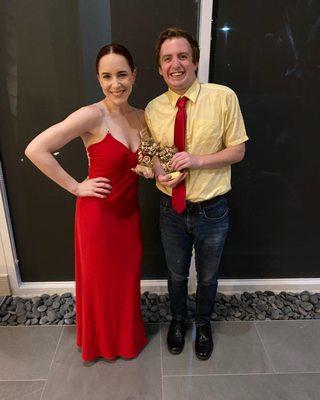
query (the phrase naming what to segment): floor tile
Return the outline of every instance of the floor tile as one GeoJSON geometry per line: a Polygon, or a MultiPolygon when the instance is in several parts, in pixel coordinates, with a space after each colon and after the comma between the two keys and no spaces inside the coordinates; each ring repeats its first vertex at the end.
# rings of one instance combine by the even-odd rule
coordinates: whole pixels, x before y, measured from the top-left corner
{"type": "Polygon", "coordinates": [[[197,376],[175,377],[168,377],[164,378],[163,387],[164,391],[163,400],[239,400],[243,399],[250,400],[318,400],[320,389],[320,378],[319,374],[291,374],[287,375],[279,374],[276,375],[266,374],[260,375],[245,375],[197,376]]]}
{"type": "Polygon", "coordinates": [[[267,352],[276,371],[281,372],[320,372],[320,321],[310,320],[312,321],[268,321],[255,323],[259,332],[267,352]]]}
{"type": "Polygon", "coordinates": [[[45,379],[49,371],[49,367],[53,357],[61,333],[62,327],[52,326],[44,327],[0,327],[0,380],[16,380],[45,379]]]}
{"type": "Polygon", "coordinates": [[[122,400],[161,400],[161,373],[160,350],[160,330],[159,325],[147,325],[148,336],[150,341],[137,358],[133,360],[125,360],[119,359],[113,362],[109,362],[102,360],[84,367],[80,353],[75,346],[75,327],[65,327],[62,336],[57,353],[52,366],[42,400],[63,400],[67,399],[88,400],[99,400],[103,399],[122,400]]]}
{"type": "Polygon", "coordinates": [[[40,400],[41,394],[45,381],[9,381],[1,382],[0,380],[0,400],[40,400]]]}
{"type": "Polygon", "coordinates": [[[257,373],[272,372],[271,364],[264,350],[256,329],[252,322],[218,322],[212,324],[214,343],[214,351],[210,359],[206,361],[197,360],[194,351],[195,329],[194,325],[190,325],[186,335],[184,351],[179,355],[173,355],[168,352],[166,345],[166,337],[168,325],[162,327],[161,335],[162,339],[163,375],[203,374],[250,373],[254,372],[257,373]]]}

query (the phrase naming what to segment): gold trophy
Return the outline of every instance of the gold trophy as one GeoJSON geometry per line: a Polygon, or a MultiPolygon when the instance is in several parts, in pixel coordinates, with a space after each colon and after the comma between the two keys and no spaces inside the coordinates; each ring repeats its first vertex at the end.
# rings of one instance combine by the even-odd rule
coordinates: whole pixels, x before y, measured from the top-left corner
{"type": "Polygon", "coordinates": [[[171,167],[171,163],[172,157],[176,154],[178,150],[176,146],[172,145],[173,146],[165,146],[159,149],[157,155],[160,161],[160,163],[162,167],[166,174],[170,174],[171,178],[171,179],[175,179],[181,175],[181,172],[177,171],[172,171],[171,167]]]}
{"type": "Polygon", "coordinates": [[[134,170],[137,173],[143,175],[152,173],[152,166],[153,168],[152,159],[158,154],[159,145],[153,141],[146,128],[145,128],[140,132],[141,141],[140,145],[138,149],[138,163],[134,170]]]}
{"type": "Polygon", "coordinates": [[[170,164],[173,155],[178,151],[175,145],[162,147],[157,143],[155,142],[149,134],[149,133],[146,127],[140,132],[141,141],[140,145],[138,149],[138,164],[133,170],[140,175],[149,175],[152,173],[152,169],[153,165],[152,161],[155,156],[157,156],[163,169],[166,174],[170,174],[172,180],[180,176],[181,172],[177,171],[172,171],[170,164]]]}

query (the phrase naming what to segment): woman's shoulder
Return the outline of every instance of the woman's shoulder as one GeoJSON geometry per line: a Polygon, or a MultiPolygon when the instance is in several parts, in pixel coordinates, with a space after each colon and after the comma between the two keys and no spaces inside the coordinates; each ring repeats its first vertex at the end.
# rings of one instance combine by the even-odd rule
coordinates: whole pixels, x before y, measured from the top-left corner
{"type": "Polygon", "coordinates": [[[146,125],[145,118],[145,113],[143,109],[134,108],[134,110],[138,116],[139,120],[143,127],[146,125]]]}
{"type": "Polygon", "coordinates": [[[133,106],[133,109],[136,110],[134,111],[138,113],[141,118],[144,118],[144,110],[143,109],[135,108],[133,106]]]}
{"type": "Polygon", "coordinates": [[[100,126],[103,117],[103,113],[97,104],[90,104],[92,105],[87,105],[80,108],[68,116],[64,122],[68,124],[74,128],[79,126],[87,132],[90,132],[100,126]]]}
{"type": "Polygon", "coordinates": [[[101,120],[103,117],[103,110],[99,103],[95,103],[93,104],[87,105],[80,108],[78,111],[80,113],[85,117],[96,120],[101,120]]]}

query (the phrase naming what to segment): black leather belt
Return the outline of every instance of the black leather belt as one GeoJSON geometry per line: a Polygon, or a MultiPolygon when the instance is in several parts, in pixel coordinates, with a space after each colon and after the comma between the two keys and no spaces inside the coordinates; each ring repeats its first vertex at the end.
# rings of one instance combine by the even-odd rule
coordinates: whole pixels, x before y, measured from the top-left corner
{"type": "MultiPolygon", "coordinates": [[[[226,194],[219,195],[207,200],[202,201],[198,202],[192,202],[187,200],[186,203],[186,208],[188,209],[195,208],[199,208],[210,205],[214,204],[221,199],[226,198],[228,198],[228,193],[224,193],[226,194]]],[[[171,196],[161,193],[162,198],[164,199],[166,203],[171,205],[171,196]]]]}

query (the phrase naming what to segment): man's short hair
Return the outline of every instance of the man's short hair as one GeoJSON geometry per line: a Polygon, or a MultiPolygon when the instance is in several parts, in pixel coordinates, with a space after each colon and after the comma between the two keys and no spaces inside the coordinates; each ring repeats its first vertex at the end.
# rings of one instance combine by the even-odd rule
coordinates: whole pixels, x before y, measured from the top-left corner
{"type": "Polygon", "coordinates": [[[161,47],[164,41],[168,39],[176,38],[180,38],[181,37],[186,39],[189,43],[191,47],[192,53],[192,60],[194,64],[198,63],[199,62],[200,52],[198,42],[190,35],[187,32],[180,28],[174,27],[170,27],[161,32],[158,38],[156,45],[156,62],[159,67],[160,63],[160,53],[161,47]]]}

